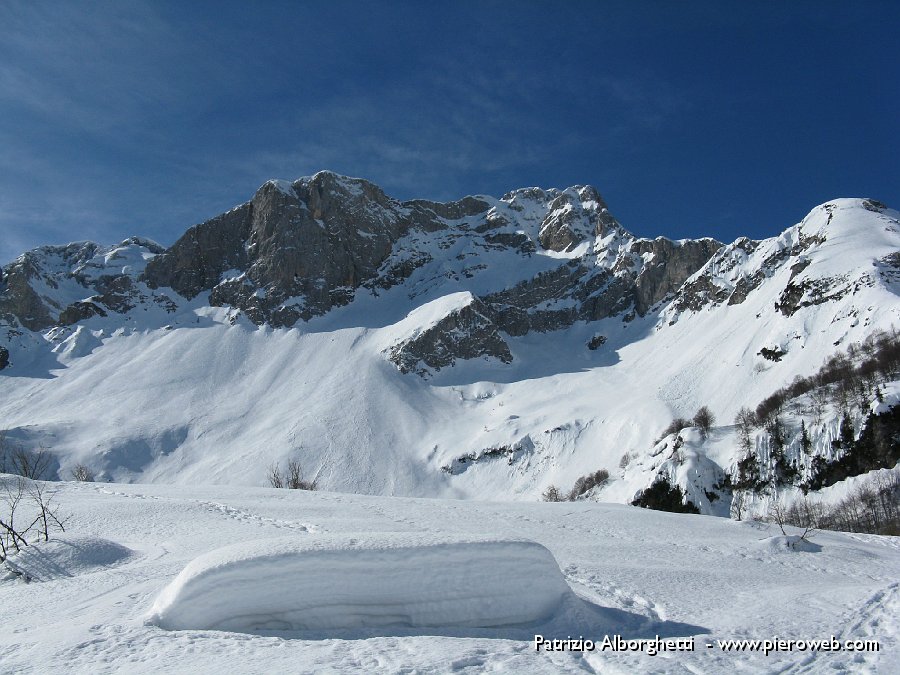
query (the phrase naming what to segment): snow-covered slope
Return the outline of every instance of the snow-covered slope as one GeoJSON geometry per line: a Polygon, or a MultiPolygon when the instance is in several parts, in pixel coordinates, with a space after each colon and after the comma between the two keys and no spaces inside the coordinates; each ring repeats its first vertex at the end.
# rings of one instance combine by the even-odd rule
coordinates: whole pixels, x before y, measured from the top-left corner
{"type": "MultiPolygon", "coordinates": [[[[735,242],[640,240],[621,228],[593,188],[515,190],[500,199],[478,196],[447,204],[393,201],[369,182],[324,173],[295,182],[267,182],[248,203],[190,230],[168,251],[138,238],[108,250],[91,244],[32,250],[4,270],[0,299],[0,342],[9,353],[9,365],[0,372],[0,423],[10,443],[51,448],[61,478],[82,462],[100,477],[122,481],[264,485],[269,464],[294,457],[322,489],[380,494],[536,499],[550,483],[566,488],[586,473],[605,467],[614,477],[596,496],[627,502],[654,477],[656,469],[620,471],[621,457],[649,458],[667,422],[707,404],[724,424],[794,378],[813,373],[831,352],[900,322],[900,223],[897,212],[865,199],[835,199],[772,240],[735,242]]],[[[733,466],[738,456],[732,432],[719,428],[698,450],[696,470],[710,477],[733,466]]]]}

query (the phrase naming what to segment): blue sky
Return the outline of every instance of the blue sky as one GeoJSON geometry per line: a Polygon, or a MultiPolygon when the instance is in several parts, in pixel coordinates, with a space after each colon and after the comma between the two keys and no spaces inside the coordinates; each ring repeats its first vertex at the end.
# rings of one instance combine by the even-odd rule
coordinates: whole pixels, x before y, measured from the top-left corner
{"type": "Polygon", "coordinates": [[[643,236],[768,237],[802,218],[812,206],[838,196],[872,196],[899,208],[900,68],[896,39],[900,2],[449,2],[53,2],[5,0],[0,7],[0,263],[38,244],[88,239],[111,243],[136,233],[170,244],[187,228],[244,201],[269,177],[294,178],[325,168],[373,180],[396,198],[451,199],[474,193],[499,195],[515,187],[594,184],[625,227],[643,236]]]}

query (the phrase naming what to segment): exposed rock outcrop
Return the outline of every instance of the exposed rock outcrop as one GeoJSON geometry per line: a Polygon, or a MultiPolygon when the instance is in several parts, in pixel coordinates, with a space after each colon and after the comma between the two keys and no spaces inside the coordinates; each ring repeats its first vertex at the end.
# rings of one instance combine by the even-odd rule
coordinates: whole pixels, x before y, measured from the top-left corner
{"type": "Polygon", "coordinates": [[[471,297],[467,303],[453,309],[440,319],[420,330],[415,331],[411,337],[396,344],[389,349],[388,358],[404,373],[414,372],[420,375],[427,375],[430,370],[436,371],[454,365],[456,361],[486,357],[494,358],[504,363],[510,363],[513,358],[508,346],[499,333],[497,327],[487,316],[487,308],[477,298],[471,297]]]}
{"type": "Polygon", "coordinates": [[[105,316],[109,311],[125,313],[149,298],[132,282],[142,271],[146,261],[164,250],[158,244],[139,237],[132,237],[112,247],[104,247],[91,242],[78,242],[63,246],[45,246],[25,253],[5,269],[3,282],[0,286],[0,321],[11,327],[20,326],[33,331],[40,331],[56,325],[68,325],[95,316],[105,316]],[[72,301],[73,296],[81,299],[72,301]]]}
{"type": "Polygon", "coordinates": [[[522,335],[531,330],[543,332],[563,328],[578,320],[592,321],[633,311],[642,316],[655,304],[674,294],[688,277],[698,270],[722,244],[711,239],[679,242],[658,238],[654,240],[633,240],[622,247],[623,251],[611,265],[591,265],[590,257],[570,261],[551,271],[539,275],[505,290],[483,296],[493,318],[510,335],[522,335]]]}
{"type": "Polygon", "coordinates": [[[82,320],[95,316],[105,317],[108,314],[98,305],[91,301],[79,301],[69,305],[67,308],[60,313],[57,323],[62,326],[67,326],[77,323],[82,320]]]}

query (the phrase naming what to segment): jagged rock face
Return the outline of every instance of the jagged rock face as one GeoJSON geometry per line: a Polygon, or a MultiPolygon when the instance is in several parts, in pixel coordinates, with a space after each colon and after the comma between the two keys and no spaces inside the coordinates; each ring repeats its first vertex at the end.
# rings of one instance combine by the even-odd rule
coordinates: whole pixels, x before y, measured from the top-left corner
{"type": "Polygon", "coordinates": [[[212,305],[230,305],[243,310],[254,322],[286,327],[349,302],[357,286],[373,277],[408,224],[400,218],[400,205],[368,181],[343,179],[325,171],[309,179],[301,179],[291,184],[272,180],[260,188],[250,202],[190,230],[167,251],[148,265],[144,278],[151,287],[169,286],[189,299],[204,290],[211,290],[210,301],[212,305]],[[235,273],[223,278],[232,269],[235,273]]]}
{"type": "Polygon", "coordinates": [[[641,316],[651,307],[677,291],[683,282],[701,267],[721,245],[713,239],[679,242],[659,238],[655,240],[632,240],[611,266],[591,266],[587,257],[580,261],[574,261],[510,288],[484,297],[493,318],[510,335],[523,335],[531,330],[544,332],[563,328],[579,320],[594,321],[633,310],[641,316]],[[554,304],[560,305],[559,309],[552,308],[554,304]]]}
{"type": "Polygon", "coordinates": [[[456,220],[479,215],[486,212],[491,208],[489,203],[476,197],[469,196],[457,201],[445,203],[424,200],[411,200],[403,204],[412,211],[411,217],[414,225],[429,231],[438,230],[444,227],[437,219],[456,220]]]}
{"type": "Polygon", "coordinates": [[[253,206],[251,202],[189,229],[175,244],[148,264],[144,277],[150,287],[170,287],[181,295],[189,299],[219,283],[222,273],[229,269],[241,269],[247,267],[247,255],[243,245],[249,234],[252,220],[253,206]]]}
{"type": "MultiPolygon", "coordinates": [[[[89,242],[79,242],[63,246],[47,246],[25,253],[7,267],[0,297],[0,315],[10,326],[20,325],[30,330],[37,331],[54,325],[60,312],[64,308],[56,296],[62,281],[57,271],[61,267],[72,270],[79,270],[100,251],[99,245],[89,242]],[[57,265],[47,264],[49,260],[56,261],[57,265]]],[[[65,275],[85,288],[89,288],[84,278],[74,271],[65,275]]]]}
{"type": "MultiPolygon", "coordinates": [[[[861,287],[875,285],[877,274],[889,285],[892,278],[891,264],[885,261],[876,262],[873,269],[859,269],[851,273],[825,274],[821,272],[822,266],[812,264],[812,258],[829,259],[829,250],[838,251],[842,241],[851,235],[842,223],[837,229],[833,223],[837,211],[857,208],[857,200],[839,200],[816,208],[800,223],[790,228],[779,236],[762,242],[742,238],[716,252],[703,267],[677,290],[672,307],[677,312],[698,310],[702,307],[721,304],[739,305],[769,279],[778,276],[784,284],[774,302],[775,309],[787,318],[801,309],[839,300],[846,295],[857,293],[861,287]]],[[[858,199],[858,205],[880,215],[867,224],[877,229],[879,221],[886,232],[895,231],[898,226],[896,219],[884,214],[886,207],[879,202],[858,199]]]]}
{"type": "Polygon", "coordinates": [[[458,359],[466,360],[487,357],[495,358],[504,363],[509,363],[513,360],[508,346],[501,336],[496,326],[488,316],[488,309],[475,297],[469,303],[452,311],[432,325],[389,349],[388,358],[404,373],[414,372],[425,377],[430,369],[436,371],[454,365],[458,359]]]}
{"type": "Polygon", "coordinates": [[[610,271],[600,268],[591,268],[577,261],[572,261],[549,272],[544,273],[502,291],[488,295],[483,298],[494,321],[508,334],[516,336],[524,335],[530,331],[546,332],[567,327],[578,320],[595,320],[623,312],[631,306],[631,297],[628,292],[633,288],[628,280],[614,276],[610,271]]]}
{"type": "Polygon", "coordinates": [[[0,297],[0,316],[11,326],[21,325],[30,330],[36,331],[53,325],[53,320],[47,307],[30,282],[40,276],[40,272],[32,255],[26,254],[6,269],[4,277],[3,293],[0,297]]]}
{"type": "Polygon", "coordinates": [[[60,313],[57,323],[62,326],[68,326],[93,316],[107,317],[107,313],[96,303],[89,301],[79,301],[69,305],[67,308],[60,313]]]}
{"type": "Polygon", "coordinates": [[[556,251],[563,251],[570,250],[587,237],[589,233],[579,229],[585,220],[585,212],[579,200],[571,194],[563,193],[551,201],[549,205],[549,213],[542,223],[539,238],[541,245],[546,249],[556,251]]]}
{"type": "Polygon", "coordinates": [[[304,317],[328,311],[332,306],[346,304],[362,281],[371,279],[404,229],[397,212],[397,205],[375,186],[364,181],[340,184],[332,174],[321,174],[309,182],[295,182],[296,202],[280,190],[264,190],[247,250],[253,260],[247,275],[250,280],[274,295],[273,301],[300,295],[305,299],[304,317]]]}
{"type": "Polygon", "coordinates": [[[584,241],[595,236],[604,237],[612,228],[619,228],[618,224],[609,212],[606,204],[594,188],[590,186],[580,186],[557,193],[549,203],[547,215],[541,224],[539,238],[541,246],[545,249],[559,252],[564,251],[571,251],[584,241]]]}
{"type": "Polygon", "coordinates": [[[631,250],[642,256],[647,256],[635,284],[635,306],[638,313],[643,314],[652,306],[678,290],[686,280],[706,263],[723,244],[712,239],[704,239],[693,241],[674,242],[668,239],[660,237],[653,240],[639,240],[634,243],[631,250]]]}

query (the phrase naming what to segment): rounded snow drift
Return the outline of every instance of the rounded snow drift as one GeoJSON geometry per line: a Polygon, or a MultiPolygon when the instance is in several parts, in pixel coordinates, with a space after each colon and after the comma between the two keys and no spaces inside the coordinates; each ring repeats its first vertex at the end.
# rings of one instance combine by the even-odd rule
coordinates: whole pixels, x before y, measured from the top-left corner
{"type": "Polygon", "coordinates": [[[46,542],[35,543],[24,548],[18,553],[10,557],[6,564],[11,575],[26,578],[31,581],[48,581],[62,577],[69,577],[93,572],[97,569],[114,565],[134,555],[134,551],[115,542],[94,536],[61,534],[46,542]]]}
{"type": "Polygon", "coordinates": [[[534,541],[513,539],[443,538],[422,534],[392,533],[353,537],[293,537],[255,541],[214,550],[193,560],[158,596],[147,622],[166,629],[207,629],[244,632],[321,630],[360,628],[452,626],[485,628],[527,624],[550,618],[572,594],[551,552],[534,541]]]}
{"type": "Polygon", "coordinates": [[[772,553],[795,552],[818,552],[822,550],[820,545],[809,541],[798,535],[779,535],[760,540],[759,545],[762,549],[772,553]]]}

